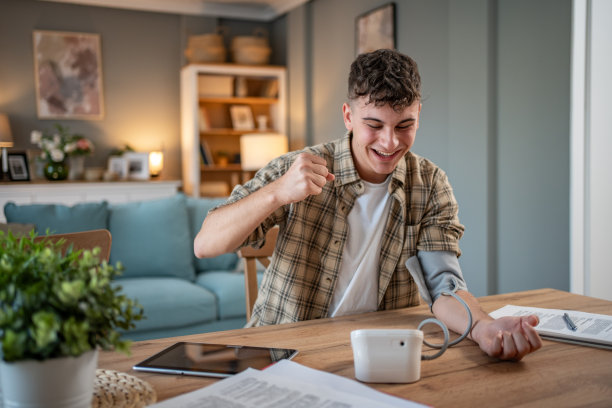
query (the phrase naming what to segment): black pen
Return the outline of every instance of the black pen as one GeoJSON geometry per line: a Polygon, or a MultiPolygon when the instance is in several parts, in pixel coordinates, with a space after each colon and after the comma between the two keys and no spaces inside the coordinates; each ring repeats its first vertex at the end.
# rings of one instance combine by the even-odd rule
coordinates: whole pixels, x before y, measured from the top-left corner
{"type": "Polygon", "coordinates": [[[567,325],[570,330],[575,331],[577,330],[577,326],[575,324],[571,319],[567,313],[564,313],[563,318],[565,321],[567,325]]]}

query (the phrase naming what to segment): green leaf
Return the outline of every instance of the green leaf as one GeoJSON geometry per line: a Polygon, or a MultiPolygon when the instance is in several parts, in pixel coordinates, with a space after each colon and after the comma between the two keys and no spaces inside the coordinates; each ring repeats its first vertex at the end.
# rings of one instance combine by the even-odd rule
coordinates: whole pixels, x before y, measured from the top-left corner
{"type": "Polygon", "coordinates": [[[59,317],[55,313],[43,311],[34,314],[32,318],[33,324],[33,336],[38,348],[42,349],[57,341],[58,337],[58,331],[60,327],[59,317]]]}
{"type": "Polygon", "coordinates": [[[100,249],[74,251],[71,247],[63,254],[61,249],[65,242],[53,242],[45,238],[36,241],[37,233],[31,232],[29,236],[16,238],[10,232],[6,234],[0,231],[0,339],[4,361],[15,361],[27,359],[43,359],[80,354],[97,347],[128,352],[129,342],[122,341],[118,329],[126,330],[135,326],[134,322],[143,318],[142,306],[123,295],[114,281],[124,269],[118,262],[115,267],[99,259],[100,249]]]}

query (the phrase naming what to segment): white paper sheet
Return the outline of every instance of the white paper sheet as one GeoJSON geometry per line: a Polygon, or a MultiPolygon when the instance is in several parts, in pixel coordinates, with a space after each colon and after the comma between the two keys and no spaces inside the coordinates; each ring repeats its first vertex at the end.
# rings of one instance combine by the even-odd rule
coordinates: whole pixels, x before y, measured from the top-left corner
{"type": "Polygon", "coordinates": [[[265,370],[276,375],[291,378],[320,386],[325,386],[330,387],[336,390],[367,398],[397,407],[426,407],[417,403],[380,392],[360,382],[351,379],[326,372],[310,368],[288,360],[281,360],[265,370]]]}
{"type": "Polygon", "coordinates": [[[422,405],[381,393],[355,381],[302,366],[291,361],[284,360],[265,370],[261,371],[250,368],[237,375],[224,379],[204,388],[149,406],[157,408],[258,408],[263,407],[286,408],[302,407],[315,408],[363,408],[424,407],[422,405]]]}

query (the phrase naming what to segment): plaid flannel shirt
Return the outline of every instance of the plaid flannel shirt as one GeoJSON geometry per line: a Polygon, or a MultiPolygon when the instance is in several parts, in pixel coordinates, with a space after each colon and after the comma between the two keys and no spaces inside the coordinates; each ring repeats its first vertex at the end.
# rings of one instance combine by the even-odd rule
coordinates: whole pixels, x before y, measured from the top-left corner
{"type": "MultiPolygon", "coordinates": [[[[241,244],[262,247],[268,229],[278,224],[280,230],[271,264],[265,272],[251,318],[247,326],[278,324],[327,317],[340,265],[348,228],[347,217],[358,195],[363,193],[364,187],[354,165],[350,145],[350,134],[346,134],[342,139],[301,150],[326,158],[328,168],[335,176],[335,180],[326,184],[321,194],[278,208],[241,244]]],[[[458,219],[458,207],[450,185],[444,172],[428,160],[409,151],[394,170],[389,187],[392,203],[382,240],[381,254],[379,263],[378,310],[402,308],[419,304],[418,289],[405,265],[406,261],[420,251],[452,251],[460,255],[458,241],[463,233],[463,228],[458,219]]],[[[239,200],[285,174],[300,152],[291,152],[272,161],[245,184],[236,186],[225,205],[239,200]]]]}

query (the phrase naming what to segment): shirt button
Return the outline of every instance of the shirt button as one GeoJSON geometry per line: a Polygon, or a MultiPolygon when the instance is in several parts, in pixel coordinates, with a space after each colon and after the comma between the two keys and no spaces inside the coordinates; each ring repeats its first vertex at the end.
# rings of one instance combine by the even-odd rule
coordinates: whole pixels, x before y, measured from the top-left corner
{"type": "Polygon", "coordinates": [[[333,243],[336,247],[340,245],[340,241],[339,240],[335,240],[333,243]]]}

